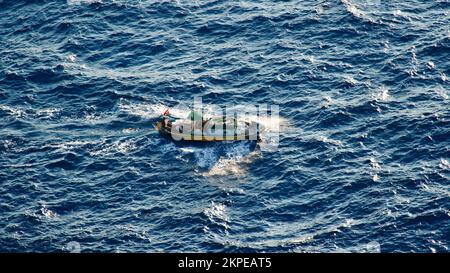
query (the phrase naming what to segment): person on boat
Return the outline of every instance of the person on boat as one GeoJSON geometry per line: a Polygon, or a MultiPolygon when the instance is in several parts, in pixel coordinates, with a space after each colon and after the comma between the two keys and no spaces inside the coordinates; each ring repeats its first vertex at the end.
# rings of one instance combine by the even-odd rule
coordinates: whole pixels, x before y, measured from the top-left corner
{"type": "Polygon", "coordinates": [[[170,129],[172,125],[172,122],[170,120],[170,113],[168,108],[164,113],[163,115],[162,126],[165,128],[170,129]]]}

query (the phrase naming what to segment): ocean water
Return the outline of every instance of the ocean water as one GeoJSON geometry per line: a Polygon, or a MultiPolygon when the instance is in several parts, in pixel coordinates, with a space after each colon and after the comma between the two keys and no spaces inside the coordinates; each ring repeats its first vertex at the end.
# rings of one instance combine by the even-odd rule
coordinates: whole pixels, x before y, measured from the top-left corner
{"type": "Polygon", "coordinates": [[[449,252],[450,242],[450,0],[365,1],[360,0],[286,1],[181,0],[177,1],[87,0],[49,1],[1,0],[0,9],[0,252],[7,252],[439,252],[449,252]],[[279,146],[275,151],[252,150],[247,143],[230,143],[199,146],[180,145],[163,138],[152,129],[162,110],[200,95],[204,103],[222,105],[266,104],[280,106],[280,119],[266,121],[280,127],[279,146]]]}

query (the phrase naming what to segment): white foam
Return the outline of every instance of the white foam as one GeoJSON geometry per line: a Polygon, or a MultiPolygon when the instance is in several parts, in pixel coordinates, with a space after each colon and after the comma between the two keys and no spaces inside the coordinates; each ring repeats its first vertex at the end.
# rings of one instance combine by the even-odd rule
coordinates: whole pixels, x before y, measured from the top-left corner
{"type": "Polygon", "coordinates": [[[0,141],[0,144],[6,149],[4,150],[8,150],[14,147],[17,144],[14,141],[10,140],[4,140],[0,141]]]}
{"type": "Polygon", "coordinates": [[[138,103],[134,103],[121,99],[118,106],[119,110],[126,113],[131,115],[138,116],[149,119],[154,118],[156,118],[162,115],[167,107],[161,104],[138,103]]]}
{"type": "Polygon", "coordinates": [[[136,143],[132,140],[117,140],[115,141],[107,144],[103,144],[99,147],[89,152],[93,156],[107,156],[117,154],[117,153],[126,154],[137,149],[136,143]]]}
{"type": "Polygon", "coordinates": [[[364,244],[359,245],[348,248],[337,248],[331,252],[335,253],[380,253],[381,251],[381,247],[379,243],[375,241],[371,241],[370,243],[364,244]]]}
{"type": "Polygon", "coordinates": [[[371,167],[374,169],[379,170],[381,169],[379,162],[374,158],[372,157],[368,160],[370,160],[371,167]]]}
{"type": "Polygon", "coordinates": [[[98,3],[102,3],[102,0],[67,0],[67,4],[70,5],[74,5],[87,4],[98,3]]]}
{"type": "Polygon", "coordinates": [[[196,151],[192,148],[189,148],[184,147],[180,148],[181,151],[185,153],[193,153],[196,151]]]}
{"type": "Polygon", "coordinates": [[[43,108],[45,109],[40,109],[36,110],[36,115],[40,117],[47,118],[51,118],[55,116],[55,114],[59,113],[63,110],[59,108],[43,108]]]}
{"type": "MultiPolygon", "coordinates": [[[[187,107],[182,106],[184,105],[181,105],[170,108],[169,108],[170,115],[176,118],[183,119],[187,118],[191,111],[192,110],[187,107]]],[[[164,109],[165,112],[165,109],[168,109],[166,106],[164,109]]],[[[207,113],[204,115],[207,116],[207,113]]],[[[162,111],[161,113],[163,113],[162,111]]]]}
{"type": "Polygon", "coordinates": [[[248,147],[243,144],[238,144],[228,149],[226,154],[218,159],[212,166],[208,171],[203,174],[205,176],[229,176],[227,175],[241,176],[245,175],[247,171],[248,165],[262,154],[258,151],[249,151],[248,147]]]}
{"type": "Polygon", "coordinates": [[[46,205],[42,205],[41,210],[42,215],[43,215],[48,218],[52,218],[57,217],[57,214],[51,210],[47,208],[47,206],[46,205]]]}
{"type": "Polygon", "coordinates": [[[352,85],[353,86],[357,85],[358,82],[353,77],[349,75],[347,75],[344,77],[344,81],[348,84],[352,85]]]}
{"type": "Polygon", "coordinates": [[[350,13],[355,17],[366,21],[373,22],[371,23],[376,22],[371,18],[362,10],[356,5],[348,0],[341,0],[341,3],[345,6],[346,10],[350,13]]]}
{"type": "Polygon", "coordinates": [[[82,75],[94,79],[105,78],[117,80],[126,79],[131,79],[138,80],[143,83],[146,82],[152,82],[153,84],[155,78],[160,78],[166,76],[160,74],[145,67],[136,67],[132,69],[106,68],[108,67],[95,66],[86,63],[82,63],[80,60],[76,62],[67,59],[63,65],[65,69],[65,72],[71,75],[82,75]]]}
{"type": "Polygon", "coordinates": [[[25,117],[26,113],[26,111],[22,109],[18,108],[16,108],[6,105],[0,105],[0,109],[7,112],[11,115],[15,117],[20,118],[25,117]]]}
{"type": "Polygon", "coordinates": [[[77,59],[76,55],[74,54],[69,54],[66,58],[66,59],[68,62],[72,62],[72,63],[76,61],[77,59]]]}
{"type": "Polygon", "coordinates": [[[95,113],[87,113],[84,117],[84,121],[90,124],[93,124],[98,123],[105,119],[105,116],[101,115],[103,114],[95,113]]]}
{"type": "Polygon", "coordinates": [[[450,164],[448,160],[441,158],[440,162],[439,167],[443,169],[450,169],[450,164]]]}
{"type": "Polygon", "coordinates": [[[372,94],[372,100],[379,101],[387,101],[390,97],[389,91],[386,87],[382,86],[372,94]]]}
{"type": "Polygon", "coordinates": [[[378,174],[374,174],[372,177],[372,179],[374,182],[378,182],[380,180],[380,176],[379,178],[378,174]]]}
{"type": "Polygon", "coordinates": [[[57,150],[56,151],[64,153],[67,152],[72,151],[78,148],[83,147],[90,144],[96,144],[96,142],[89,141],[85,141],[75,140],[73,141],[71,141],[59,143],[52,143],[44,145],[44,148],[54,148],[57,150]]]}
{"type": "Polygon", "coordinates": [[[393,14],[396,17],[402,18],[410,20],[409,16],[404,12],[398,9],[394,11],[393,14]]]}
{"type": "Polygon", "coordinates": [[[211,206],[204,209],[204,213],[208,218],[211,222],[224,226],[225,228],[229,228],[228,227],[229,218],[227,213],[227,209],[225,205],[221,203],[217,203],[213,201],[212,200],[211,205],[211,206]]]}
{"type": "Polygon", "coordinates": [[[122,130],[122,133],[127,134],[135,133],[136,132],[140,130],[136,128],[126,128],[122,130]]]}
{"type": "Polygon", "coordinates": [[[13,107],[6,105],[0,105],[0,109],[7,112],[11,115],[17,118],[41,118],[48,119],[53,117],[57,114],[62,112],[62,108],[49,107],[51,108],[33,109],[29,109],[17,107],[13,107]]]}
{"type": "Polygon", "coordinates": [[[241,164],[239,163],[240,159],[228,159],[220,158],[213,166],[209,171],[204,174],[206,176],[224,176],[232,174],[235,175],[240,176],[245,174],[245,170],[241,164]]]}
{"type": "Polygon", "coordinates": [[[363,17],[364,13],[355,6],[354,4],[347,0],[341,0],[341,4],[342,2],[345,6],[348,12],[349,12],[353,15],[357,17],[363,17]]]}
{"type": "Polygon", "coordinates": [[[197,165],[201,168],[208,168],[212,166],[217,160],[218,157],[216,149],[209,147],[211,148],[198,149],[194,149],[194,153],[197,161],[197,165]]]}
{"type": "Polygon", "coordinates": [[[435,91],[442,99],[447,100],[449,99],[449,95],[446,93],[448,93],[445,89],[441,88],[440,88],[435,91]]]}
{"type": "Polygon", "coordinates": [[[324,136],[319,136],[318,139],[320,141],[326,143],[332,144],[338,146],[342,146],[342,142],[340,140],[336,140],[328,138],[324,136]]]}

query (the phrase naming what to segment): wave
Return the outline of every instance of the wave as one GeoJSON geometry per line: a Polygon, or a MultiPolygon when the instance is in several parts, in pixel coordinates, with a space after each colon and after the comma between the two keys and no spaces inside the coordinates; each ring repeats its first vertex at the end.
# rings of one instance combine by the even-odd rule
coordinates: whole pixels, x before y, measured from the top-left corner
{"type": "Polygon", "coordinates": [[[340,1],[345,7],[347,11],[348,12],[355,18],[359,19],[363,21],[372,23],[376,23],[376,21],[372,18],[365,12],[356,5],[349,0],[340,0],[340,1]]]}

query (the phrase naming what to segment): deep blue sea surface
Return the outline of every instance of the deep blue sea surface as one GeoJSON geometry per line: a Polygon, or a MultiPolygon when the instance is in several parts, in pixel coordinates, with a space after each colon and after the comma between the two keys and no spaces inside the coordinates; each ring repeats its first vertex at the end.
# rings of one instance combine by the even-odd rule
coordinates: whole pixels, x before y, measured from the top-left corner
{"type": "Polygon", "coordinates": [[[183,252],[449,252],[450,242],[450,0],[365,1],[361,0],[243,1],[201,0],[158,1],[154,0],[87,0],[49,1],[1,0],[0,6],[0,252],[183,252]],[[199,146],[179,145],[156,134],[153,125],[165,108],[189,101],[200,95],[205,104],[229,105],[258,104],[279,105],[280,118],[266,122],[280,127],[279,147],[274,151],[252,150],[247,143],[228,143],[199,146]]]}

